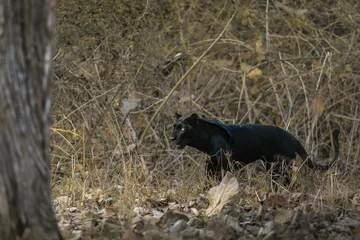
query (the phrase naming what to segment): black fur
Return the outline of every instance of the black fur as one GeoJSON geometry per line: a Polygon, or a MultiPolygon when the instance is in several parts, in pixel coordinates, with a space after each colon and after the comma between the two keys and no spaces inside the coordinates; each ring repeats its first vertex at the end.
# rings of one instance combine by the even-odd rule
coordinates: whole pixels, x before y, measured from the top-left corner
{"type": "Polygon", "coordinates": [[[173,140],[177,145],[180,150],[186,146],[193,147],[211,156],[211,161],[207,163],[207,170],[208,174],[218,176],[221,174],[221,169],[230,170],[230,166],[226,157],[225,152],[230,152],[230,160],[242,164],[248,164],[260,159],[265,161],[267,169],[271,166],[271,162],[277,161],[281,157],[286,160],[295,159],[297,153],[304,161],[307,160],[308,167],[318,170],[326,170],[333,166],[338,156],[339,150],[339,145],[338,140],[339,130],[333,130],[334,157],[329,163],[323,164],[317,163],[310,159],[306,151],[302,145],[292,134],[285,130],[275,126],[252,124],[224,124],[216,120],[208,120],[201,118],[195,113],[188,117],[182,117],[177,112],[175,115],[177,121],[174,125],[173,134],[173,140]]]}

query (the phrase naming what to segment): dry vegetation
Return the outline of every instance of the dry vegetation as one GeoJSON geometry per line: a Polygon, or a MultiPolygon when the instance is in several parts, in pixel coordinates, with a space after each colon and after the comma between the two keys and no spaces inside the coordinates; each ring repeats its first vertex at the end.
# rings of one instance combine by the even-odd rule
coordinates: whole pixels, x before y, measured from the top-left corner
{"type": "Polygon", "coordinates": [[[108,1],[63,0],[58,3],[57,47],[52,116],[52,184],[54,204],[64,235],[69,239],[183,239],[254,239],[286,239],[290,237],[307,238],[351,239],[352,235],[360,234],[359,202],[360,144],[360,71],[359,66],[360,44],[360,3],[354,0],[314,1],[252,1],[248,0],[220,1],[189,0],[183,1],[142,1],[138,0],[108,1]],[[175,111],[185,114],[196,112],[208,118],[216,118],[226,123],[256,123],[276,125],[287,129],[300,139],[309,153],[320,158],[331,157],[330,134],[332,129],[339,128],[341,149],[338,164],[327,172],[314,172],[296,162],[299,171],[294,176],[295,184],[290,188],[273,181],[261,168],[261,162],[250,164],[235,174],[239,190],[219,214],[209,217],[206,210],[212,198],[206,196],[204,166],[206,156],[192,149],[176,150],[170,139],[175,111]],[[220,39],[180,85],[150,124],[150,120],[171,89],[217,38],[236,10],[236,15],[220,39]],[[141,146],[134,148],[149,122],[150,127],[141,146]]]}

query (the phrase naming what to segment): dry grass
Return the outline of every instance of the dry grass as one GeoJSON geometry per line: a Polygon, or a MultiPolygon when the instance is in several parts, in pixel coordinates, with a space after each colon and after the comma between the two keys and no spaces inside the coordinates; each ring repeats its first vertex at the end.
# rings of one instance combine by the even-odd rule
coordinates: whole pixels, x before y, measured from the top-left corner
{"type": "Polygon", "coordinates": [[[264,196],[265,192],[293,194],[318,192],[325,201],[314,201],[312,207],[318,210],[343,208],[347,206],[352,198],[359,194],[360,118],[360,71],[358,64],[360,49],[360,4],[355,1],[332,1],[328,2],[298,1],[286,3],[258,1],[168,1],[98,1],[91,2],[67,0],[59,2],[57,9],[58,23],[57,51],[53,97],[52,160],[53,169],[52,186],[54,197],[70,196],[69,206],[99,208],[124,204],[130,207],[149,205],[149,200],[187,202],[204,192],[204,163],[206,156],[193,149],[176,150],[169,139],[175,111],[185,114],[196,112],[209,118],[216,118],[226,123],[256,123],[277,125],[288,130],[301,140],[308,152],[317,157],[328,157],[331,130],[339,127],[341,150],[338,164],[327,172],[316,172],[309,170],[298,161],[296,166],[302,168],[296,176],[296,184],[290,189],[270,181],[270,175],[256,169],[262,163],[250,164],[237,173],[242,191],[239,195],[240,204],[250,205],[258,202],[257,196],[264,196]],[[187,69],[202,55],[224,28],[235,10],[236,15],[222,37],[168,100],[151,124],[140,147],[132,150],[133,143],[141,135],[161,103],[187,69]],[[138,105],[128,113],[120,110],[124,99],[135,101],[138,105]],[[169,75],[164,64],[174,58],[177,53],[182,54],[175,60],[169,75]]]}

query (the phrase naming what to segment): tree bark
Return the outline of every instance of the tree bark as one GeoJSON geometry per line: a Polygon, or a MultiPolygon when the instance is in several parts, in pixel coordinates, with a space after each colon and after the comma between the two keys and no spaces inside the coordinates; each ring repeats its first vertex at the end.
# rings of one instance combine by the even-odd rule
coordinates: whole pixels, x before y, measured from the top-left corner
{"type": "Polygon", "coordinates": [[[56,3],[52,0],[0,0],[0,136],[0,239],[62,239],[51,204],[49,149],[49,128],[51,104],[51,86],[53,63],[53,44],[55,23],[53,9],[56,3]]]}

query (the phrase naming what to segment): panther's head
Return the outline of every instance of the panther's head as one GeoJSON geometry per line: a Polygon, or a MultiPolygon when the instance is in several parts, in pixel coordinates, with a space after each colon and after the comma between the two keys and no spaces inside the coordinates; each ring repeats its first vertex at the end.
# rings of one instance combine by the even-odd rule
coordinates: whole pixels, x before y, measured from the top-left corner
{"type": "Polygon", "coordinates": [[[178,147],[178,149],[183,149],[187,144],[191,143],[197,139],[198,133],[197,125],[199,124],[199,116],[195,113],[188,117],[182,117],[179,113],[175,113],[176,122],[174,125],[173,130],[172,139],[178,147]]]}

